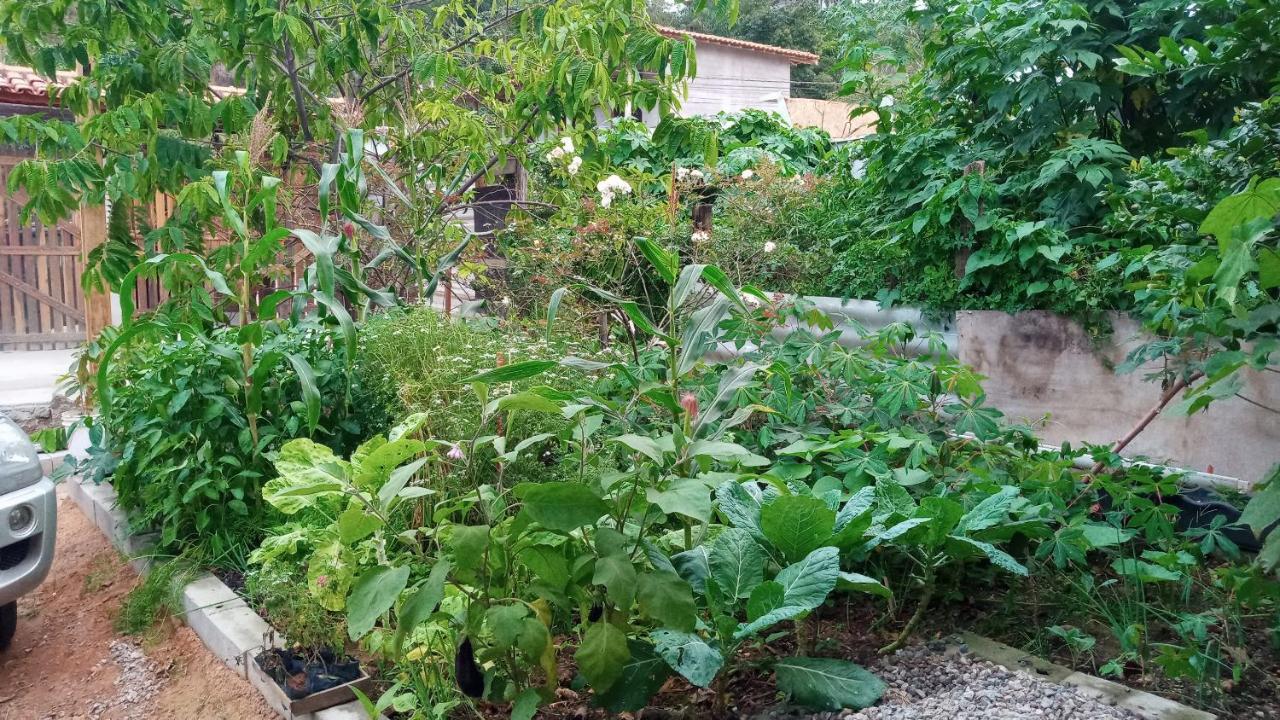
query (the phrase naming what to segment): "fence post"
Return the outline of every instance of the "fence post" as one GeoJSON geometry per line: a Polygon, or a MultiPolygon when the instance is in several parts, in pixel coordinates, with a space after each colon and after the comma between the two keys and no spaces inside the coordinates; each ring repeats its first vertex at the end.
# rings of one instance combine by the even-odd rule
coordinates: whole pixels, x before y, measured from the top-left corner
{"type": "MultiPolygon", "coordinates": [[[[87,267],[90,252],[105,244],[107,228],[106,209],[103,204],[82,206],[79,213],[81,237],[81,269],[87,267]]],[[[86,343],[93,343],[104,328],[112,323],[111,296],[109,290],[84,287],[85,339],[86,343]]]]}

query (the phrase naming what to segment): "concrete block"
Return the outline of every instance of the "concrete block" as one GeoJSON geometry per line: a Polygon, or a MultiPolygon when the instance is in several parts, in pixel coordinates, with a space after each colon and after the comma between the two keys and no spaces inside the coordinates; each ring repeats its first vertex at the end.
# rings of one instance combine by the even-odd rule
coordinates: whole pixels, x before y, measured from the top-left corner
{"type": "MultiPolygon", "coordinates": [[[[961,633],[956,636],[956,642],[961,643],[975,656],[1012,671],[1020,672],[1047,681],[1075,687],[1083,693],[1113,705],[1127,709],[1145,720],[1216,720],[1213,714],[1192,708],[1160,696],[1130,688],[1124,685],[1073,670],[988,638],[970,633],[961,633]]],[[[955,644],[950,651],[957,651],[955,644]]]]}
{"type": "Polygon", "coordinates": [[[358,701],[353,701],[348,703],[323,710],[318,711],[312,714],[313,720],[369,720],[369,716],[362,706],[358,701]]]}

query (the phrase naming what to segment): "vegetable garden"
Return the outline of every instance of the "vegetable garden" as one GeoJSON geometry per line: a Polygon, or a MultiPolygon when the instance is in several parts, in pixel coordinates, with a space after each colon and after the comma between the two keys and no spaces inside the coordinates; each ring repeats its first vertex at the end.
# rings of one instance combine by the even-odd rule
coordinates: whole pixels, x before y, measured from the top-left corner
{"type": "MultiPolygon", "coordinates": [[[[937,316],[964,308],[1061,311],[1105,335],[1111,311],[1140,317],[1152,335],[1118,372],[1149,372],[1164,413],[1194,414],[1215,403],[1239,402],[1247,373],[1280,373],[1280,112],[1277,8],[1254,0],[1083,2],[989,0],[833,9],[823,17],[844,30],[841,91],[879,114],[878,133],[844,148],[765,113],[596,124],[633,106],[672,108],[697,65],[692,43],[661,36],[637,0],[520,3],[266,2],[3,1],[0,16],[8,54],[45,72],[81,70],[58,100],[77,120],[27,115],[0,120],[6,138],[36,151],[9,176],[45,221],[110,200],[111,228],[85,279],[90,290],[119,293],[123,319],[83,349],[75,382],[94,407],[91,453],[75,472],[114,488],[136,531],[152,533],[171,566],[212,568],[281,631],[304,664],[355,656],[374,678],[366,709],[395,718],[562,717],[645,712],[751,718],[780,703],[810,713],[860,709],[880,702],[886,686],[871,669],[878,656],[962,630],[979,631],[1062,663],[1217,712],[1267,717],[1280,711],[1280,535],[1280,481],[1274,472],[1211,519],[1190,523],[1180,510],[1181,471],[1125,461],[1113,446],[1046,445],[986,402],[982,377],[949,355],[942,340],[893,322],[852,342],[804,296],[829,295],[911,304],[937,316]],[[510,160],[526,170],[529,187],[498,232],[474,234],[462,219],[510,160]],[[442,283],[467,284],[481,302],[451,315],[432,303],[442,283]],[[144,277],[162,282],[170,299],[152,312],[134,314],[132,291],[144,277]],[[161,227],[148,226],[145,198],[168,194],[177,208],[161,227]],[[297,284],[285,284],[294,251],[306,264],[297,284]]],[[[732,23],[736,2],[697,2],[694,9],[732,23]]]]}

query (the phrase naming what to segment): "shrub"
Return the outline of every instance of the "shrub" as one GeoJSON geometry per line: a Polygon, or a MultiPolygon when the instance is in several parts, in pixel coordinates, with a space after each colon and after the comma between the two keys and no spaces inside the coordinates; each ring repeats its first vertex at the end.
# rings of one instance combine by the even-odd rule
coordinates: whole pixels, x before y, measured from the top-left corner
{"type": "Polygon", "coordinates": [[[299,376],[280,367],[259,381],[262,394],[258,444],[254,446],[243,406],[241,351],[232,329],[218,329],[207,335],[173,336],[137,343],[113,359],[108,375],[113,401],[101,409],[98,454],[108,456],[116,463],[110,480],[131,520],[142,529],[158,530],[160,549],[177,550],[201,544],[213,563],[238,565],[261,532],[270,510],[261,501],[260,485],[270,478],[270,454],[290,437],[313,436],[344,448],[371,429],[346,411],[348,387],[341,352],[331,347],[323,335],[300,327],[277,336],[258,352],[278,351],[303,356],[312,369],[322,411],[315,432],[310,432],[299,376]]]}

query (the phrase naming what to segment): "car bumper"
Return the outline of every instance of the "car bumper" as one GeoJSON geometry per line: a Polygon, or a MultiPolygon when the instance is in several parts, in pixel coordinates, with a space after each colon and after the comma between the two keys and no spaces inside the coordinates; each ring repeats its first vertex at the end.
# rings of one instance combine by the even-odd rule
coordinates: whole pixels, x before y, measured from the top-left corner
{"type": "Polygon", "coordinates": [[[0,496],[0,605],[6,604],[31,591],[42,582],[48,573],[53,561],[56,533],[56,517],[57,503],[54,484],[47,477],[33,485],[0,496]],[[15,532],[11,530],[8,522],[10,511],[22,505],[29,505],[32,509],[33,519],[29,527],[15,532]]]}

